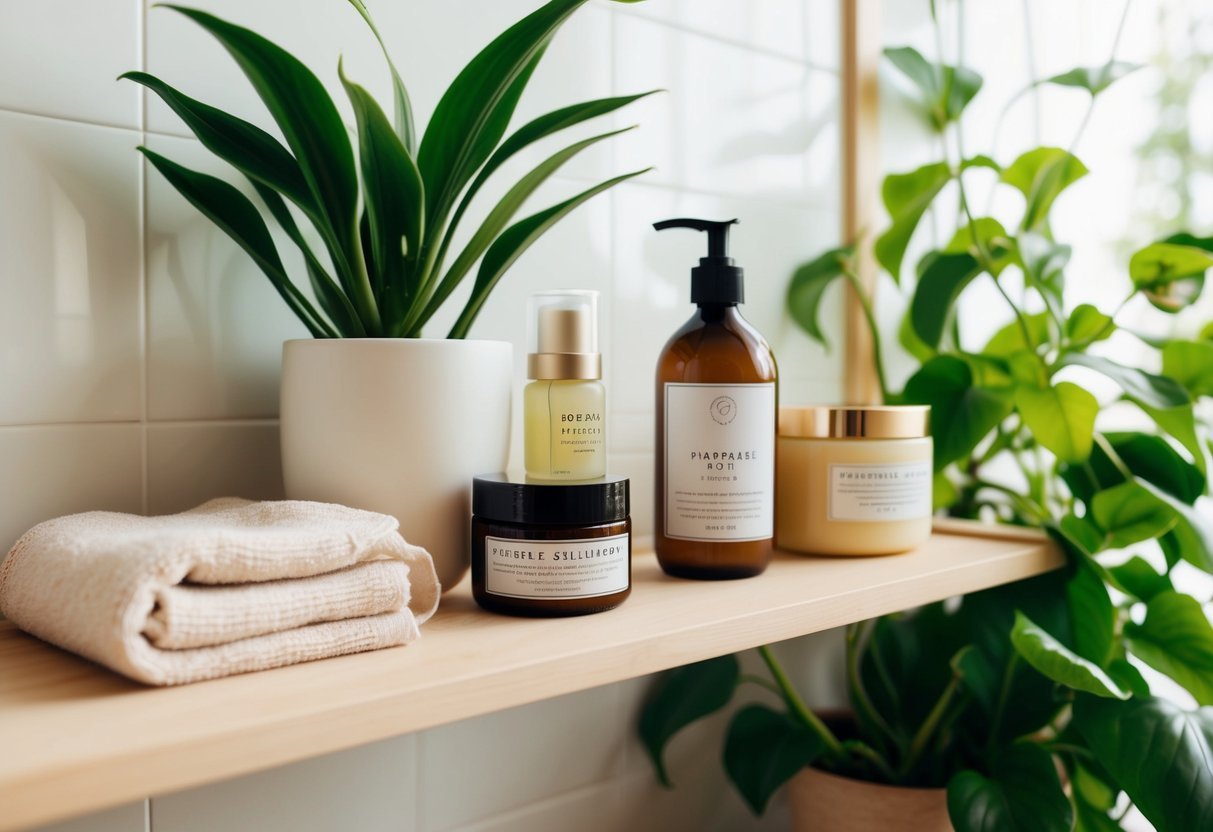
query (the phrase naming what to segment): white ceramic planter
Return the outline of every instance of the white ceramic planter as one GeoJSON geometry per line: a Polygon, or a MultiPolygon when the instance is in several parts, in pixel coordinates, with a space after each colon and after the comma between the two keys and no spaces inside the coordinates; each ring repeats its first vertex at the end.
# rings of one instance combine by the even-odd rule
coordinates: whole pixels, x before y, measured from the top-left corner
{"type": "Polygon", "coordinates": [[[508,342],[412,339],[308,339],[284,343],[281,395],[281,440],[285,487],[288,498],[338,503],[396,516],[406,539],[431,551],[443,589],[456,585],[469,566],[470,484],[475,474],[505,470],[508,461],[511,411],[512,346],[508,342]]]}

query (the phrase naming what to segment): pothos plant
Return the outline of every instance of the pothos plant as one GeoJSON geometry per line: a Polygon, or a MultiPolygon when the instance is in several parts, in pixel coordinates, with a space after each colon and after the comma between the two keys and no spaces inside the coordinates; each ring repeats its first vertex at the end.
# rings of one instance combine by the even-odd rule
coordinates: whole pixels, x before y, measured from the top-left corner
{"type": "MultiPolygon", "coordinates": [[[[1111,830],[1134,804],[1161,832],[1213,829],[1213,697],[1213,631],[1206,613],[1209,600],[1184,593],[1172,579],[1180,562],[1213,575],[1213,523],[1197,503],[1207,491],[1207,462],[1197,402],[1213,395],[1213,326],[1194,339],[1143,337],[1158,373],[1102,356],[1099,346],[1122,327],[1123,307],[1144,297],[1161,315],[1174,315],[1197,299],[1213,259],[1213,240],[1181,232],[1144,247],[1128,260],[1126,294],[1109,305],[1067,305],[1064,289],[1071,249],[1050,231],[1050,208],[1088,170],[1070,149],[1038,146],[1004,165],[987,156],[964,156],[958,122],[983,82],[971,69],[932,63],[912,48],[887,50],[887,59],[910,81],[929,121],[940,134],[950,132],[960,155],[885,178],[882,193],[892,224],[869,244],[889,280],[910,282],[911,301],[897,339],[918,365],[901,391],[889,388],[872,298],[857,277],[855,244],[828,251],[796,270],[787,293],[790,313],[811,337],[825,343],[817,314],[824,291],[841,279],[857,291],[875,340],[876,368],[885,402],[931,404],[936,447],[935,503],[948,514],[1047,529],[1067,556],[1064,570],[847,628],[846,669],[853,728],[840,731],[807,708],[769,648],[759,649],[770,677],[742,673],[736,657],[727,656],[672,671],[659,682],[638,726],[662,782],[670,783],[662,749],[683,726],[725,707],[742,685],[755,684],[773,694],[774,706],[757,702],[737,709],[729,725],[722,759],[728,775],[754,811],[761,813],[778,787],[807,765],[870,782],[946,789],[951,821],[957,830],[1111,830]],[[962,342],[956,320],[957,303],[981,280],[998,288],[1010,322],[975,348],[962,342]],[[959,220],[952,239],[926,253],[907,277],[902,262],[921,219],[951,183],[957,195],[959,220]],[[1014,218],[982,214],[974,209],[966,182],[980,168],[1024,198],[1014,218]],[[1138,662],[1169,676],[1205,707],[1190,711],[1152,693],[1138,662]],[[1074,367],[1100,374],[1120,386],[1117,400],[1103,402],[1073,379],[1074,367]],[[1113,409],[1137,410],[1151,429],[1104,431],[1104,418],[1113,409]]],[[[1091,102],[1133,66],[1113,60],[1039,82],[1085,89],[1091,102]]]]}
{"type": "Polygon", "coordinates": [[[338,61],[338,75],[355,113],[355,142],[321,81],[298,59],[262,36],[197,9],[169,6],[213,35],[240,66],[280,130],[287,146],[261,128],[188,96],[151,74],[131,71],[121,75],[154,91],[185,123],[206,148],[246,177],[270,217],[302,255],[311,296],[296,285],[278,252],[262,212],[245,194],[224,180],[186,168],[143,146],[138,150],[192,204],[238,244],[268,278],[288,306],[315,337],[419,337],[425,325],[479,263],[470,295],[447,337],[463,339],[498,281],[531,244],[583,202],[644,170],[617,176],[514,223],[514,218],[540,185],[580,152],[625,130],[614,130],[575,142],[547,158],[515,182],[484,216],[460,251],[452,243],[485,183],[509,160],[532,144],[595,117],[610,113],[650,93],[594,100],[554,110],[505,135],[520,98],[556,31],[587,0],[551,0],[497,37],[463,69],[443,94],[423,134],[416,129],[409,95],[363,0],[349,0],[382,47],[393,85],[392,121],[366,89],[348,79],[338,61]],[[301,230],[298,213],[312,230],[301,230]]]}

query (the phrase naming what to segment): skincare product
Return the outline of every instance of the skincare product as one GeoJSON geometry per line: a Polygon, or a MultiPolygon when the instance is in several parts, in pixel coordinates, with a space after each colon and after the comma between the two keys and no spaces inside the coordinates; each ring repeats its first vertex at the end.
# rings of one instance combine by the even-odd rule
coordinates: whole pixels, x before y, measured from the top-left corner
{"type": "Polygon", "coordinates": [[[782,407],[779,420],[776,544],[782,549],[825,555],[875,555],[905,552],[920,545],[930,536],[932,520],[933,443],[929,433],[930,408],[925,406],[782,407]]]}
{"type": "Polygon", "coordinates": [[[581,483],[533,483],[498,474],[474,477],[472,496],[472,582],[474,598],[481,607],[494,612],[530,616],[570,616],[605,611],[620,605],[630,594],[631,564],[631,524],[629,514],[629,479],[613,475],[581,483]]]}
{"type": "Polygon", "coordinates": [[[740,315],[737,306],[744,301],[743,272],[728,255],[728,230],[737,220],[717,221],[678,219],[655,223],[655,229],[688,228],[708,232],[708,252],[691,271],[691,299],[699,309],[670,339],[659,356],[656,375],[655,550],[664,572],[681,577],[708,579],[742,578],[762,573],[770,559],[774,529],[775,448],[777,393],[777,365],[764,338],[740,315]]]}
{"type": "Polygon", "coordinates": [[[604,476],[605,470],[605,391],[601,382],[602,366],[597,337],[597,291],[563,290],[533,294],[528,305],[528,330],[530,341],[528,360],[528,378],[533,380],[524,389],[524,437],[526,474],[531,478],[541,480],[581,480],[604,476]]]}

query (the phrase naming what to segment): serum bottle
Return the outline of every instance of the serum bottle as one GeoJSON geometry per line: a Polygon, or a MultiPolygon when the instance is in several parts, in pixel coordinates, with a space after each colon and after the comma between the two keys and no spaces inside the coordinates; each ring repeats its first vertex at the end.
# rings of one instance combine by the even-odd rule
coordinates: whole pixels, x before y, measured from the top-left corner
{"type": "Polygon", "coordinates": [[[560,290],[533,294],[528,305],[528,329],[530,341],[528,360],[528,378],[533,380],[524,389],[524,438],[526,475],[533,480],[559,481],[592,479],[605,476],[605,391],[601,381],[601,356],[598,349],[597,314],[598,293],[592,291],[560,290]]]}
{"type": "Polygon", "coordinates": [[[743,272],[728,254],[728,231],[737,220],[676,219],[655,223],[655,229],[688,228],[708,233],[708,252],[691,271],[691,299],[698,311],[670,338],[660,355],[656,371],[655,548],[662,570],[673,576],[703,579],[728,579],[755,576],[766,570],[772,552],[774,529],[775,446],[777,425],[777,367],[766,340],[739,314],[738,305],[744,301],[743,272]]]}

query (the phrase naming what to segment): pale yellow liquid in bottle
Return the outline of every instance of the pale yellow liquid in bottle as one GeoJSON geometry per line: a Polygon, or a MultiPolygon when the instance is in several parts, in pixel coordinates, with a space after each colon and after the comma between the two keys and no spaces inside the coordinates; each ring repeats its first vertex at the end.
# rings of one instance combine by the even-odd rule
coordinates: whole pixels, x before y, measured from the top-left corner
{"type": "Polygon", "coordinates": [[[605,438],[605,389],[598,380],[537,380],[529,383],[524,390],[525,469],[529,478],[548,480],[580,480],[602,477],[606,469],[605,438]]]}

